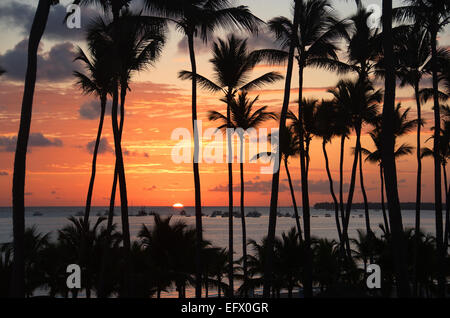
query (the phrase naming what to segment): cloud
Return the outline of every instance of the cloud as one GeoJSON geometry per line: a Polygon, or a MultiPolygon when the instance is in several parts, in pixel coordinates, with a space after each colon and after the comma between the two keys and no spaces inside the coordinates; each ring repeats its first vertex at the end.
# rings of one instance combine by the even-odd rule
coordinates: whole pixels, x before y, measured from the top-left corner
{"type": "Polygon", "coordinates": [[[30,196],[34,194],[31,192],[25,192],[24,195],[26,196],[30,196]]]}
{"type": "MultiPolygon", "coordinates": [[[[100,104],[100,100],[92,100],[87,102],[86,102],[81,105],[78,111],[80,118],[81,119],[92,120],[99,119],[101,110],[100,104]]],[[[107,102],[106,109],[106,114],[109,114],[110,112],[111,107],[111,103],[107,102]]]]}
{"type": "MultiPolygon", "coordinates": [[[[39,48],[37,60],[37,79],[41,80],[62,81],[72,79],[72,74],[74,70],[79,70],[79,62],[73,62],[75,55],[75,46],[69,42],[65,42],[54,45],[48,52],[43,52],[43,48],[39,48]]],[[[0,55],[0,63],[6,70],[5,77],[12,80],[22,81],[25,76],[27,64],[27,54],[28,40],[23,38],[13,49],[8,50],[2,55],[0,55]]]]}
{"type": "MultiPolygon", "coordinates": [[[[52,7],[48,19],[44,35],[44,39],[57,40],[65,40],[82,41],[85,35],[85,28],[93,18],[99,15],[99,11],[94,8],[85,6],[81,7],[81,29],[74,28],[70,30],[64,22],[66,14],[66,7],[61,4],[59,4],[52,7]]],[[[36,9],[34,6],[23,3],[11,2],[10,3],[0,4],[0,26],[11,29],[18,29],[21,34],[25,35],[29,34],[36,9]]]]}
{"type": "Polygon", "coordinates": [[[154,185],[153,186],[145,188],[143,189],[147,191],[152,191],[158,188],[154,185]]]}
{"type": "MultiPolygon", "coordinates": [[[[211,46],[209,45],[213,42],[208,41],[208,43],[204,43],[200,38],[195,38],[194,43],[195,53],[198,54],[205,54],[210,52],[211,50],[211,46]]],[[[177,47],[177,53],[183,55],[185,55],[189,53],[188,46],[187,37],[184,37],[178,42],[177,47]]]]}
{"type": "MultiPolygon", "coordinates": [[[[110,153],[114,153],[114,149],[113,148],[109,143],[106,137],[102,137],[100,140],[98,151],[98,154],[110,153]]],[[[91,154],[93,154],[95,146],[95,140],[92,141],[87,143],[86,148],[87,151],[91,154]]]]}
{"type": "Polygon", "coordinates": [[[0,171],[0,176],[7,176],[10,174],[8,172],[4,171],[0,171]]]}
{"type": "MultiPolygon", "coordinates": [[[[61,139],[56,138],[52,139],[46,137],[41,133],[31,133],[29,137],[28,144],[28,148],[29,152],[33,147],[62,147],[63,143],[61,139]]],[[[14,152],[16,148],[17,140],[17,136],[0,136],[0,152],[14,152]]]]}
{"type": "MultiPolygon", "coordinates": [[[[272,184],[272,180],[262,181],[255,181],[252,180],[244,182],[244,187],[246,192],[252,192],[269,193],[271,190],[272,184]]],[[[224,185],[219,185],[209,190],[209,191],[216,192],[228,192],[228,184],[224,185]]],[[[284,183],[280,182],[279,188],[279,192],[282,192],[289,191],[289,187],[284,183]]],[[[233,191],[236,192],[240,191],[240,184],[235,184],[233,187],[233,191]]]]}
{"type": "Polygon", "coordinates": [[[281,48],[279,46],[272,35],[267,31],[263,31],[261,32],[260,32],[256,35],[249,37],[247,41],[248,47],[250,51],[261,49],[277,49],[281,48]]]}
{"type": "MultiPolygon", "coordinates": [[[[308,189],[310,193],[329,194],[330,192],[329,180],[320,180],[316,181],[312,180],[308,180],[308,189]]],[[[349,185],[350,184],[346,183],[344,185],[343,183],[343,188],[344,192],[348,192],[349,185]]],[[[335,181],[334,182],[334,187],[335,193],[337,192],[339,188],[339,184],[335,181]]]]}

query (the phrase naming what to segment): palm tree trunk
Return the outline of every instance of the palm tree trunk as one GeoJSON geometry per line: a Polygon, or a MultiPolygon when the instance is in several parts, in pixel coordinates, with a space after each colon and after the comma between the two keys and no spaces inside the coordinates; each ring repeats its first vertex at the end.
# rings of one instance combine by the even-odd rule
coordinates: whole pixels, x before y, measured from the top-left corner
{"type": "Polygon", "coordinates": [[[351,178],[346,207],[345,219],[343,227],[343,238],[345,241],[347,252],[347,256],[351,259],[351,252],[349,239],[348,234],[348,229],[351,211],[352,203],[354,192],[356,180],[356,173],[358,161],[359,154],[361,147],[360,141],[361,133],[361,124],[357,123],[355,128],[356,132],[356,141],[354,158],[352,168],[351,178]]]}
{"type": "MultiPolygon", "coordinates": [[[[345,141],[346,137],[344,133],[341,137],[340,148],[340,153],[339,174],[339,200],[341,216],[342,227],[344,226],[345,220],[345,211],[344,207],[343,190],[343,173],[344,159],[345,141]]],[[[341,243],[344,244],[345,242],[345,238],[343,236],[342,238],[344,241],[341,243]]]]}
{"type": "Polygon", "coordinates": [[[293,185],[290,173],[288,166],[288,158],[285,157],[284,160],[285,167],[289,185],[290,189],[291,196],[294,209],[294,213],[296,221],[297,230],[299,235],[299,238],[302,243],[303,240],[302,233],[298,211],[293,185]]]}
{"type": "Polygon", "coordinates": [[[380,164],[380,171],[381,195],[381,201],[382,211],[384,223],[385,230],[387,235],[390,235],[389,221],[388,220],[385,205],[384,186],[384,182],[383,169],[381,163],[380,164]]]}
{"type": "Polygon", "coordinates": [[[196,230],[196,277],[195,288],[196,298],[201,298],[202,294],[202,278],[201,245],[203,240],[202,237],[202,218],[201,195],[199,168],[199,163],[198,163],[200,147],[199,142],[199,138],[197,124],[197,70],[194,46],[194,36],[193,32],[188,32],[188,42],[190,59],[192,71],[192,121],[194,133],[194,150],[193,171],[194,177],[195,199],[195,208],[196,230]]]}
{"type": "Polygon", "coordinates": [[[245,137],[241,136],[240,141],[240,171],[241,193],[240,204],[241,212],[242,234],[242,239],[243,261],[243,283],[245,287],[244,292],[244,296],[248,298],[247,285],[247,249],[246,226],[245,218],[244,203],[244,185],[245,187],[244,178],[244,158],[243,154],[244,150],[244,138],[245,137]]]}
{"type": "Polygon", "coordinates": [[[445,188],[446,206],[445,226],[444,237],[444,253],[448,250],[449,232],[450,221],[449,219],[450,215],[449,202],[449,198],[448,185],[446,168],[446,164],[444,161],[442,165],[443,170],[444,184],[445,188]]]}
{"type": "Polygon", "coordinates": [[[342,235],[340,223],[339,218],[339,207],[337,199],[335,194],[334,189],[333,181],[329,166],[329,161],[326,149],[326,141],[327,140],[323,139],[322,146],[322,148],[325,160],[326,170],[329,181],[330,188],[330,192],[333,199],[335,210],[335,216],[336,224],[339,240],[342,247],[342,235]]]}
{"type": "Polygon", "coordinates": [[[299,23],[299,17],[298,12],[299,0],[295,0],[293,28],[291,36],[291,41],[289,50],[288,61],[285,83],[283,105],[280,118],[279,130],[280,136],[280,142],[278,146],[277,157],[274,163],[274,172],[272,180],[271,198],[270,205],[269,220],[266,253],[266,259],[264,269],[263,298],[269,298],[271,289],[273,275],[272,271],[273,267],[274,249],[273,251],[276,226],[279,183],[281,155],[280,146],[279,146],[282,142],[286,124],[286,117],[289,105],[291,84],[294,59],[295,44],[297,37],[297,31],[299,23]]]}
{"type": "Polygon", "coordinates": [[[421,129],[422,125],[421,112],[421,105],[419,93],[419,81],[416,81],[414,86],[415,96],[417,108],[417,119],[418,121],[416,138],[417,142],[416,150],[417,166],[416,196],[415,215],[415,231],[414,254],[413,275],[414,285],[413,287],[414,295],[417,296],[418,288],[417,282],[418,278],[416,268],[418,260],[418,251],[420,240],[419,231],[420,233],[421,203],[421,179],[422,173],[421,150],[421,129]]]}
{"type": "Polygon", "coordinates": [[[434,150],[433,148],[434,156],[434,173],[435,207],[436,237],[437,246],[438,276],[437,274],[438,286],[438,293],[440,297],[445,297],[445,277],[444,270],[445,256],[443,236],[442,198],[441,185],[441,167],[440,144],[440,109],[439,98],[437,54],[437,34],[438,30],[437,26],[432,26],[431,34],[432,60],[432,77],[434,97],[434,150]]]}
{"type": "Polygon", "coordinates": [[[92,161],[91,176],[88,191],[84,219],[84,224],[86,228],[88,225],[91,206],[92,196],[95,178],[96,172],[96,165],[98,150],[101,138],[102,131],[104,120],[106,105],[106,95],[100,96],[101,104],[101,111],[98,129],[96,140],[94,148],[92,161]]]}
{"type": "Polygon", "coordinates": [[[408,278],[406,254],[406,244],[404,236],[399,197],[397,185],[396,165],[394,153],[395,139],[393,128],[393,121],[395,109],[395,92],[396,86],[394,68],[394,60],[392,26],[392,1],[383,0],[383,36],[383,45],[385,57],[385,90],[384,103],[382,117],[382,162],[385,179],[385,184],[388,203],[388,209],[392,235],[391,236],[394,258],[394,265],[396,276],[398,295],[401,297],[408,297],[410,293],[408,278]]]}
{"type": "Polygon", "coordinates": [[[37,68],[37,55],[38,47],[46,26],[51,5],[51,0],[40,0],[37,7],[30,34],[28,45],[27,70],[25,80],[21,112],[20,123],[15,154],[12,192],[13,202],[13,238],[14,258],[12,267],[12,271],[10,291],[12,297],[25,297],[25,262],[24,247],[25,215],[25,204],[24,200],[25,186],[27,148],[30,130],[37,68]]]}
{"type": "Polygon", "coordinates": [[[227,136],[228,154],[227,158],[228,164],[228,214],[229,224],[228,222],[229,230],[229,266],[228,270],[229,288],[229,297],[232,298],[234,297],[234,287],[233,252],[234,248],[233,243],[233,174],[232,170],[233,156],[232,137],[231,130],[231,102],[232,98],[230,89],[227,95],[227,136]]]}
{"type": "Polygon", "coordinates": [[[363,176],[362,159],[362,153],[360,149],[359,154],[359,162],[360,182],[361,190],[363,197],[365,213],[365,219],[366,231],[369,236],[372,233],[370,223],[370,219],[368,203],[367,195],[365,189],[363,176]]]}
{"type": "Polygon", "coordinates": [[[300,162],[302,194],[302,207],[304,224],[305,246],[305,260],[304,283],[305,298],[312,298],[312,259],[311,240],[310,217],[309,196],[308,191],[307,162],[307,154],[304,148],[303,110],[302,106],[303,92],[303,65],[300,63],[299,70],[299,107],[298,111],[299,127],[300,162]]]}

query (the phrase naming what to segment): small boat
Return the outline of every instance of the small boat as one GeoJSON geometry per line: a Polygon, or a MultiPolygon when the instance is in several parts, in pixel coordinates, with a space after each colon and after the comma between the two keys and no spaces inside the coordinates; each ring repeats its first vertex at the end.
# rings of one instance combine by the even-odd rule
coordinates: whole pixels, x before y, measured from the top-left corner
{"type": "Polygon", "coordinates": [[[319,216],[317,215],[312,215],[313,218],[317,218],[319,216]]]}
{"type": "Polygon", "coordinates": [[[37,211],[33,213],[33,216],[42,216],[43,214],[41,212],[37,211]]]}
{"type": "Polygon", "coordinates": [[[327,218],[331,217],[331,215],[327,213],[326,212],[325,217],[327,217],[327,218]]]}
{"type": "Polygon", "coordinates": [[[140,209],[142,210],[139,210],[136,216],[140,216],[138,217],[142,216],[146,216],[148,215],[146,211],[144,209],[140,209]]]}
{"type": "Polygon", "coordinates": [[[220,211],[213,211],[211,215],[209,216],[211,217],[222,216],[222,212],[220,211]]]}
{"type": "Polygon", "coordinates": [[[261,216],[261,212],[260,214],[258,211],[251,211],[253,212],[248,212],[246,216],[246,217],[250,217],[257,218],[261,216]]]}

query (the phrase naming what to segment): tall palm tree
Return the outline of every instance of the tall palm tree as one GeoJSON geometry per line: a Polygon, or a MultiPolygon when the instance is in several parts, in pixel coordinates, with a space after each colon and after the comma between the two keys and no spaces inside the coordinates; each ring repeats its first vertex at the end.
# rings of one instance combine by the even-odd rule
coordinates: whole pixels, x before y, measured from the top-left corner
{"type": "Polygon", "coordinates": [[[117,52],[116,59],[116,67],[113,68],[113,77],[120,88],[120,124],[117,126],[117,110],[119,102],[118,94],[112,88],[112,95],[116,102],[113,106],[112,110],[116,114],[112,116],[113,123],[113,127],[117,134],[115,135],[116,155],[116,164],[114,174],[114,179],[109,211],[107,229],[111,232],[114,212],[113,211],[117,178],[121,184],[122,228],[124,236],[124,244],[128,250],[130,246],[130,239],[128,219],[128,213],[126,201],[126,187],[122,153],[120,143],[121,143],[124,119],[125,100],[130,81],[135,72],[145,69],[156,61],[160,54],[165,41],[165,33],[164,23],[161,19],[141,16],[133,14],[128,11],[123,11],[121,16],[113,23],[109,24],[99,17],[90,27],[88,33],[88,40],[96,45],[103,46],[105,50],[103,55],[109,55],[111,51],[117,52]],[[117,45],[117,49],[113,48],[117,45]]]}
{"type": "Polygon", "coordinates": [[[268,84],[272,83],[282,78],[282,76],[275,72],[269,72],[251,81],[247,81],[248,77],[258,63],[262,61],[264,57],[260,51],[249,51],[246,40],[239,39],[232,35],[228,37],[227,41],[220,39],[213,44],[213,57],[210,61],[213,66],[215,79],[216,83],[199,74],[187,71],[181,71],[179,75],[180,79],[191,79],[195,76],[197,81],[203,88],[213,92],[222,92],[224,96],[223,100],[227,106],[226,124],[223,128],[227,128],[228,157],[227,155],[228,169],[229,193],[229,253],[230,259],[229,264],[230,268],[229,279],[230,294],[232,297],[233,280],[232,269],[233,263],[232,259],[233,255],[233,190],[232,167],[233,160],[232,149],[232,137],[231,133],[232,123],[232,106],[234,97],[238,91],[247,91],[268,84]]]}
{"type": "MultiPolygon", "coordinates": [[[[264,263],[264,272],[263,297],[268,298],[270,295],[270,291],[273,281],[274,254],[275,236],[277,213],[280,169],[281,153],[280,145],[279,144],[274,165],[274,172],[272,180],[270,207],[268,231],[266,242],[267,242],[266,249],[263,251],[266,253],[264,263]]],[[[294,0],[294,15],[291,30],[288,31],[289,47],[287,62],[286,80],[285,81],[283,104],[280,117],[279,132],[280,144],[283,144],[285,138],[286,128],[286,119],[289,106],[291,85],[293,69],[296,39],[298,38],[299,12],[300,0],[294,0]]],[[[308,283],[308,294],[310,289],[312,295],[312,284],[308,283]]],[[[278,37],[278,40],[282,40],[282,37],[278,37]]]]}
{"type": "Polygon", "coordinates": [[[396,278],[398,295],[401,297],[406,297],[410,295],[407,273],[406,246],[404,236],[398,188],[395,158],[394,155],[395,139],[393,122],[395,109],[395,93],[396,85],[394,55],[394,49],[392,27],[392,1],[383,0],[383,19],[382,23],[383,27],[382,39],[385,64],[385,92],[382,116],[382,127],[381,138],[383,146],[382,151],[382,160],[388,204],[390,222],[392,239],[392,248],[394,255],[394,263],[396,278]]]}
{"type": "MultiPolygon", "coordinates": [[[[296,58],[299,66],[299,92],[298,96],[299,108],[298,107],[300,150],[300,161],[302,192],[302,206],[304,221],[304,228],[305,240],[308,252],[307,255],[308,260],[312,257],[310,246],[310,224],[309,201],[307,175],[307,156],[305,150],[304,141],[307,141],[303,128],[303,93],[304,69],[309,66],[326,68],[332,70],[336,70],[340,72],[348,71],[350,69],[343,63],[339,62],[337,54],[338,48],[335,42],[346,33],[345,23],[338,21],[332,9],[330,2],[326,0],[317,1],[309,0],[297,0],[294,10],[294,16],[298,14],[298,25],[293,23],[290,19],[283,17],[278,17],[269,21],[269,28],[274,33],[284,49],[288,48],[290,45],[294,45],[297,54],[296,58]],[[294,31],[296,35],[294,39],[291,35],[294,31]]],[[[307,289],[306,296],[311,296],[312,292],[310,286],[309,278],[307,277],[307,289]]],[[[311,262],[307,261],[307,276],[311,276],[311,262]]],[[[284,52],[285,59],[289,56],[287,52],[284,52]]]]}
{"type": "Polygon", "coordinates": [[[318,107],[314,117],[315,127],[315,135],[322,138],[322,149],[325,160],[325,165],[329,182],[330,192],[334,203],[336,224],[339,240],[342,247],[342,232],[339,217],[339,206],[337,198],[334,191],[334,185],[329,165],[329,160],[326,148],[327,143],[331,143],[333,137],[340,134],[340,131],[337,114],[338,109],[332,101],[327,101],[323,100],[318,107]]]}
{"type": "Polygon", "coordinates": [[[111,93],[112,75],[109,71],[111,61],[107,60],[105,53],[101,47],[96,47],[97,43],[89,43],[90,58],[80,47],[75,59],[83,62],[88,73],[88,74],[76,71],[73,73],[77,80],[77,84],[82,90],[84,94],[94,94],[100,99],[100,116],[96,139],[93,153],[91,175],[88,190],[84,218],[85,225],[89,219],[94,182],[96,173],[96,164],[98,151],[102,132],[107,100],[107,95],[111,93]]]}
{"type": "Polygon", "coordinates": [[[394,13],[396,18],[401,20],[412,21],[425,27],[429,31],[431,46],[431,68],[433,88],[434,112],[434,147],[433,145],[434,157],[435,197],[436,231],[438,262],[439,266],[438,283],[439,294],[442,298],[445,294],[444,260],[446,251],[444,249],[442,213],[441,172],[441,166],[439,153],[440,145],[439,146],[440,122],[438,62],[437,36],[450,21],[450,0],[405,0],[405,6],[397,8],[394,13]]]}
{"type": "Polygon", "coordinates": [[[25,211],[24,202],[26,163],[27,148],[31,123],[33,100],[36,80],[37,60],[37,53],[40,41],[44,32],[47,23],[50,7],[59,2],[56,0],[40,0],[38,4],[31,28],[28,45],[27,69],[26,73],[19,129],[15,154],[12,192],[13,202],[13,228],[14,258],[11,283],[11,296],[16,297],[24,297],[25,293],[24,276],[25,275],[24,252],[25,211]]]}
{"type": "MultiPolygon", "coordinates": [[[[356,171],[361,145],[361,132],[363,124],[369,122],[373,121],[377,112],[378,104],[382,98],[380,90],[375,90],[369,82],[358,79],[356,81],[342,80],[337,84],[336,88],[327,91],[333,95],[333,101],[338,108],[338,122],[341,121],[351,129],[355,130],[356,135],[355,148],[355,157],[353,163],[351,180],[345,214],[342,220],[342,237],[347,249],[347,255],[350,256],[350,249],[348,237],[348,227],[351,211],[351,207],[355,185],[356,171]]],[[[371,232],[367,228],[367,233],[371,232]]]]}
{"type": "Polygon", "coordinates": [[[145,6],[148,11],[167,18],[175,24],[177,28],[187,37],[191,67],[192,95],[192,123],[194,135],[194,157],[193,164],[195,195],[195,208],[197,235],[197,245],[196,253],[197,257],[196,294],[197,299],[201,297],[201,267],[200,242],[202,241],[201,198],[200,178],[198,165],[199,151],[199,140],[197,122],[197,66],[194,43],[194,38],[199,37],[205,42],[217,29],[222,28],[236,27],[240,29],[256,32],[261,21],[251,13],[247,6],[232,6],[228,0],[145,0],[145,6]]]}
{"type": "MultiPolygon", "coordinates": [[[[390,234],[389,224],[385,208],[384,191],[384,182],[382,160],[382,155],[381,157],[382,149],[381,135],[382,127],[382,116],[378,115],[375,121],[375,127],[369,134],[375,147],[375,150],[371,151],[365,148],[360,149],[366,157],[366,161],[379,164],[381,191],[381,203],[385,229],[387,234],[390,234]]],[[[418,120],[409,120],[408,115],[410,111],[409,107],[403,112],[399,103],[395,109],[394,129],[395,142],[397,138],[401,137],[412,131],[418,123],[418,120]]],[[[402,144],[395,147],[394,155],[396,159],[412,153],[412,147],[407,144],[402,144]]]]}
{"type": "MultiPolygon", "coordinates": [[[[223,115],[216,111],[209,111],[209,120],[219,120],[223,123],[220,128],[225,129],[230,127],[236,130],[240,140],[240,187],[241,193],[240,202],[242,230],[243,271],[243,280],[245,286],[247,282],[247,241],[245,220],[244,199],[244,188],[245,184],[244,179],[244,154],[245,132],[249,129],[255,129],[268,120],[277,118],[275,113],[267,111],[267,106],[260,107],[253,112],[254,105],[258,100],[258,96],[251,100],[247,97],[248,93],[245,91],[240,93],[237,97],[232,99],[230,106],[231,114],[231,119],[227,116],[223,115]]],[[[247,291],[245,291],[245,295],[247,296],[247,291]]]]}

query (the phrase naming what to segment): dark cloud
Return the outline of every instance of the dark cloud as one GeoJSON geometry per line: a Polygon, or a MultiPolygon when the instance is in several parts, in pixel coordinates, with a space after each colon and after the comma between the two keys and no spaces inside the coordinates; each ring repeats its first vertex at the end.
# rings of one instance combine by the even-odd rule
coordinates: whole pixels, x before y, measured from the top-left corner
{"type": "Polygon", "coordinates": [[[143,189],[147,191],[152,191],[158,188],[154,185],[153,186],[145,188],[143,189]]]}
{"type": "MultiPolygon", "coordinates": [[[[111,153],[115,152],[114,151],[113,147],[110,145],[106,137],[102,137],[100,140],[98,151],[98,154],[111,153]]],[[[86,150],[91,154],[93,154],[95,146],[95,140],[93,140],[86,145],[86,150]]]]}
{"type": "MultiPolygon", "coordinates": [[[[33,147],[62,147],[63,143],[61,139],[56,138],[52,139],[47,138],[41,133],[33,133],[29,135],[28,148],[29,152],[33,147]]],[[[14,152],[16,147],[17,141],[17,136],[8,137],[10,136],[0,136],[0,152],[14,152]]]]}
{"type": "Polygon", "coordinates": [[[10,174],[8,172],[4,171],[0,171],[0,176],[7,176],[10,174]]]}
{"type": "Polygon", "coordinates": [[[263,32],[260,32],[256,35],[250,36],[247,41],[248,46],[249,50],[266,49],[278,49],[280,48],[278,44],[275,40],[273,36],[273,35],[266,31],[261,31],[263,32]]]}
{"type": "Polygon", "coordinates": [[[26,196],[30,196],[34,194],[31,192],[25,192],[24,195],[26,196]]]}
{"type": "MultiPolygon", "coordinates": [[[[98,100],[93,100],[86,102],[81,105],[78,111],[80,118],[83,119],[92,120],[99,119],[101,109],[100,106],[100,101],[98,100]]],[[[110,114],[111,104],[112,103],[107,102],[106,109],[106,114],[110,114]]]]}
{"type": "MultiPolygon", "coordinates": [[[[73,62],[75,55],[75,46],[69,42],[64,42],[53,46],[47,53],[40,49],[38,54],[37,71],[37,79],[43,80],[62,81],[72,79],[72,74],[74,70],[80,70],[79,62],[73,62]]],[[[23,81],[26,71],[27,61],[27,52],[28,40],[24,39],[12,49],[7,51],[2,55],[0,55],[0,64],[3,65],[7,72],[5,75],[8,79],[23,81]]]]}
{"type": "MultiPolygon", "coordinates": [[[[84,39],[86,27],[94,17],[98,16],[102,12],[92,7],[81,7],[81,29],[74,28],[70,30],[64,22],[66,14],[66,7],[60,4],[59,4],[52,7],[48,19],[44,35],[45,39],[69,41],[67,40],[80,41],[84,39]]],[[[24,35],[28,35],[29,33],[34,16],[36,10],[34,6],[22,3],[11,2],[0,5],[0,26],[7,28],[14,28],[24,35]]]]}

